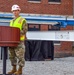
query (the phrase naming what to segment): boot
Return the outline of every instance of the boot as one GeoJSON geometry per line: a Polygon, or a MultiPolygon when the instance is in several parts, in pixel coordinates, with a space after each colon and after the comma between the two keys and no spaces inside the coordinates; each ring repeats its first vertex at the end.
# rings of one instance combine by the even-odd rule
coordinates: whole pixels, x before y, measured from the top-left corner
{"type": "Polygon", "coordinates": [[[14,74],[17,70],[16,69],[16,65],[14,65],[11,71],[7,73],[10,74],[14,74]]]}
{"type": "Polygon", "coordinates": [[[22,66],[19,66],[18,70],[13,74],[18,75],[22,74],[22,66]]]}

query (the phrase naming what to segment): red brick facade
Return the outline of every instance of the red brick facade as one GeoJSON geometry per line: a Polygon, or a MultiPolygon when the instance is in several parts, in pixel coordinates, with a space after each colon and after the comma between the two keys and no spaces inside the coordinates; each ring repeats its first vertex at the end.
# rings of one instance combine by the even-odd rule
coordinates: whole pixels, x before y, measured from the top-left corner
{"type": "MultiPolygon", "coordinates": [[[[53,4],[48,2],[48,0],[41,0],[41,2],[40,3],[36,2],[38,3],[29,2],[28,0],[18,0],[20,1],[16,0],[0,0],[0,12],[11,12],[11,7],[13,4],[17,4],[21,7],[22,11],[20,12],[25,13],[40,14],[46,14],[61,15],[72,15],[73,13],[73,0],[61,0],[61,2],[59,4],[55,3],[53,4]]],[[[72,42],[61,42],[61,45],[57,46],[55,46],[55,56],[57,56],[57,52],[58,54],[59,52],[61,57],[64,53],[65,56],[65,52],[66,53],[71,55],[72,49],[72,42]]],[[[42,27],[41,25],[41,30],[47,30],[48,28],[48,27],[43,25],[42,27]]],[[[69,26],[66,28],[61,28],[61,30],[66,30],[64,29],[69,30],[70,30],[73,28],[69,26]]]]}
{"type": "Polygon", "coordinates": [[[16,0],[0,0],[0,11],[3,12],[10,12],[12,4],[13,5],[14,4],[18,4],[21,8],[23,13],[30,13],[43,14],[51,14],[64,15],[72,15],[72,6],[73,0],[61,0],[61,3],[60,4],[54,3],[55,4],[48,3],[48,0],[41,0],[41,2],[40,3],[36,3],[30,2],[27,0],[18,0],[20,1],[16,0]]]}

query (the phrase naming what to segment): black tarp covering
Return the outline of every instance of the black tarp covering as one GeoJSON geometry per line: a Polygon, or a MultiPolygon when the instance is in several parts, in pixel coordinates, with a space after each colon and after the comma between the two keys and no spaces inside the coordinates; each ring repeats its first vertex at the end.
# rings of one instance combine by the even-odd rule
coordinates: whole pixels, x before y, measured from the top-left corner
{"type": "MultiPolygon", "coordinates": [[[[53,41],[39,40],[26,40],[25,43],[26,47],[26,51],[25,56],[26,61],[42,61],[46,59],[50,59],[53,60],[54,58],[54,48],[53,41]]],[[[1,60],[2,58],[2,47],[1,49],[1,60]]],[[[7,54],[6,59],[8,56],[8,51],[7,54]]]]}
{"type": "Polygon", "coordinates": [[[26,40],[25,45],[26,43],[26,52],[25,59],[28,61],[41,61],[46,59],[50,59],[50,57],[52,61],[54,58],[54,48],[53,41],[39,40],[26,40]]]}

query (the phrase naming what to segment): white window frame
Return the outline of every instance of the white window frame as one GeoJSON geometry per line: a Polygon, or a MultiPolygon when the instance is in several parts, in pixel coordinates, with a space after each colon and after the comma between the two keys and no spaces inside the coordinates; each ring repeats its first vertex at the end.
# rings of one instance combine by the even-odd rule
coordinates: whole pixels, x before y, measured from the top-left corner
{"type": "Polygon", "coordinates": [[[61,0],[59,1],[52,1],[48,0],[48,3],[51,4],[61,4],[61,0]]]}
{"type": "Polygon", "coordinates": [[[38,0],[28,0],[28,2],[35,3],[41,3],[41,0],[37,1],[38,0]]]}

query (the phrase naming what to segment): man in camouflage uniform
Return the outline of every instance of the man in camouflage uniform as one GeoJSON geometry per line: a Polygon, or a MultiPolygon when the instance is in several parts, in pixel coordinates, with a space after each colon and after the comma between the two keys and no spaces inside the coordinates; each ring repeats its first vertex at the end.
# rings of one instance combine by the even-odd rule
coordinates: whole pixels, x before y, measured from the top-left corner
{"type": "Polygon", "coordinates": [[[26,38],[26,33],[28,29],[27,25],[26,20],[19,15],[20,14],[20,10],[21,10],[19,6],[17,5],[13,5],[11,11],[12,11],[14,15],[14,19],[10,21],[10,26],[12,27],[16,27],[20,29],[20,42],[17,47],[9,47],[9,57],[11,61],[12,69],[9,73],[8,71],[8,74],[14,74],[19,75],[17,74],[22,74],[22,68],[24,67],[25,63],[25,58],[24,60],[25,52],[25,47],[24,43],[25,45],[24,41],[26,38]],[[18,58],[18,63],[19,67],[17,70],[16,66],[17,68],[17,60],[18,58]]]}

